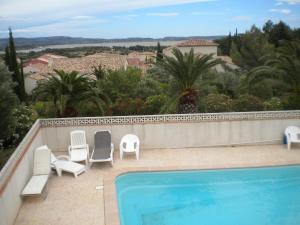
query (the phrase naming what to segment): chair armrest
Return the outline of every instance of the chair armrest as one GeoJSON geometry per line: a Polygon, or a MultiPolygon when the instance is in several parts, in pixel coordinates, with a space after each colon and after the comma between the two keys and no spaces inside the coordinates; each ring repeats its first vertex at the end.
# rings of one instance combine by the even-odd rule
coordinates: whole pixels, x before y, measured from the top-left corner
{"type": "Polygon", "coordinates": [[[111,155],[110,153],[111,160],[113,157],[114,149],[114,145],[115,144],[111,143],[111,155]]]}
{"type": "Polygon", "coordinates": [[[71,154],[72,146],[70,144],[68,147],[68,154],[70,155],[71,154]]]}
{"type": "Polygon", "coordinates": [[[90,145],[86,144],[87,157],[89,160],[89,146],[90,145]]]}
{"type": "Polygon", "coordinates": [[[114,145],[115,144],[111,143],[111,149],[113,153],[114,151],[114,145]]]}
{"type": "Polygon", "coordinates": [[[291,134],[287,132],[286,131],[285,135],[287,139],[288,142],[291,138],[291,134]]]}
{"type": "Polygon", "coordinates": [[[64,155],[61,155],[56,157],[58,159],[64,159],[68,161],[70,161],[70,160],[69,156],[64,155]]]}

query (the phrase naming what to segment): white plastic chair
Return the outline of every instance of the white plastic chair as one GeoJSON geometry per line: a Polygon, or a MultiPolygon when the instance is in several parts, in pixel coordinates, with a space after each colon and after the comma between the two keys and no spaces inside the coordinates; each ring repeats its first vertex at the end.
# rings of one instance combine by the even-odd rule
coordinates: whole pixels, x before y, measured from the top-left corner
{"type": "Polygon", "coordinates": [[[68,149],[69,155],[71,161],[76,162],[85,161],[86,164],[88,164],[89,152],[89,147],[86,141],[86,138],[85,131],[81,130],[75,130],[70,133],[71,140],[71,144],[68,149]]]}
{"type": "Polygon", "coordinates": [[[122,161],[124,152],[131,153],[131,152],[135,152],[136,154],[136,159],[139,160],[139,143],[140,145],[139,139],[136,135],[130,134],[126,134],[128,135],[123,136],[120,143],[120,157],[122,161]]]}
{"type": "Polygon", "coordinates": [[[44,146],[40,146],[42,147],[37,148],[34,153],[33,168],[33,175],[23,190],[21,194],[23,196],[34,195],[38,195],[43,193],[44,191],[44,198],[46,197],[47,193],[47,183],[51,169],[50,166],[50,157],[51,151],[47,148],[44,146]]]}
{"type": "Polygon", "coordinates": [[[285,129],[285,133],[287,144],[288,149],[292,148],[291,147],[291,144],[294,143],[300,143],[300,129],[298,127],[294,126],[290,126],[285,129]]]}

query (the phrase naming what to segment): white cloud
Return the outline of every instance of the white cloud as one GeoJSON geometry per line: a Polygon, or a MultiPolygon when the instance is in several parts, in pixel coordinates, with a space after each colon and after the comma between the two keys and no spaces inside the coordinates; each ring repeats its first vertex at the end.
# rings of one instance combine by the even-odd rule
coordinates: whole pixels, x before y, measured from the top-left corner
{"type": "MultiPolygon", "coordinates": [[[[29,33],[33,31],[32,29],[16,29],[12,31],[15,33],[29,33]]],[[[0,30],[0,33],[4,34],[8,34],[9,33],[8,30],[0,30]]]]}
{"type": "Polygon", "coordinates": [[[278,2],[274,5],[279,6],[285,4],[282,2],[278,2]]]}
{"type": "Polygon", "coordinates": [[[190,3],[209,2],[216,0],[84,0],[54,0],[50,1],[32,0],[2,0],[0,10],[0,14],[4,17],[13,16],[17,17],[27,15],[27,16],[35,14],[38,15],[47,15],[52,14],[53,17],[62,16],[64,15],[69,17],[77,16],[79,11],[85,15],[92,15],[105,13],[110,12],[118,12],[131,10],[145,8],[164,6],[184,4],[190,3]]]}
{"type": "Polygon", "coordinates": [[[278,4],[282,3],[286,3],[290,5],[293,5],[300,4],[300,0],[277,0],[278,3],[276,4],[280,3],[278,4]]]}
{"type": "Polygon", "coordinates": [[[127,15],[120,15],[114,16],[114,18],[126,20],[132,20],[139,16],[140,15],[134,14],[129,14],[127,15]]]}
{"type": "Polygon", "coordinates": [[[250,16],[236,16],[231,18],[233,19],[231,20],[242,21],[248,21],[252,19],[252,17],[250,16]]]}
{"type": "Polygon", "coordinates": [[[192,12],[191,15],[198,16],[219,16],[224,15],[227,13],[221,12],[192,12]]]}
{"type": "Polygon", "coordinates": [[[169,12],[167,13],[148,13],[145,15],[150,16],[165,17],[172,17],[177,16],[180,14],[176,12],[169,12]]]}
{"type": "Polygon", "coordinates": [[[77,20],[86,20],[95,19],[95,17],[93,16],[85,16],[81,15],[83,16],[75,16],[70,19],[77,20]]]}
{"type": "MultiPolygon", "coordinates": [[[[54,35],[61,35],[62,30],[67,33],[70,31],[81,31],[85,30],[94,29],[99,25],[108,22],[108,20],[100,19],[92,19],[90,20],[71,20],[63,22],[52,23],[44,25],[34,26],[24,28],[20,29],[13,29],[13,33],[25,33],[49,35],[49,34],[54,35]]],[[[7,33],[7,30],[1,30],[0,33],[7,33]]]]}
{"type": "Polygon", "coordinates": [[[292,12],[288,9],[271,9],[268,11],[273,12],[285,14],[289,14],[292,12]]]}

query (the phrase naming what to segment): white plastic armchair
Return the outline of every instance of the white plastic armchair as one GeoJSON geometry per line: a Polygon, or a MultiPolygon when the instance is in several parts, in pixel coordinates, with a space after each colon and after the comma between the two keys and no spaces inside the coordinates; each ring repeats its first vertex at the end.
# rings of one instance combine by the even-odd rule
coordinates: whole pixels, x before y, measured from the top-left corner
{"type": "Polygon", "coordinates": [[[300,143],[300,128],[299,128],[295,126],[290,126],[285,129],[285,133],[287,144],[287,148],[289,149],[291,148],[291,144],[294,143],[300,143]]]}
{"type": "Polygon", "coordinates": [[[135,152],[136,154],[136,159],[139,160],[139,146],[140,142],[138,137],[136,135],[130,134],[128,134],[122,137],[120,144],[120,157],[122,161],[124,152],[135,152]]]}
{"type": "Polygon", "coordinates": [[[71,146],[70,144],[68,148],[69,156],[71,161],[76,162],[85,161],[86,164],[88,164],[89,152],[89,147],[86,141],[86,138],[85,131],[81,130],[75,130],[70,133],[71,141],[71,146]]]}

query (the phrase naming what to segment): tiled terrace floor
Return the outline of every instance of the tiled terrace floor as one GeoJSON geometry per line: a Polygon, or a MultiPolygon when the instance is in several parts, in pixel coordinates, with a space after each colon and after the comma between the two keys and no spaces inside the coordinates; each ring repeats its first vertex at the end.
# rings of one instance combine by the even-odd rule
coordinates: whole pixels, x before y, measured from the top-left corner
{"type": "Polygon", "coordinates": [[[113,186],[113,182],[116,175],[127,171],[140,170],[158,170],[220,168],[261,166],[279,165],[300,164],[300,146],[296,147],[289,151],[282,145],[266,145],[262,146],[224,147],[213,148],[183,149],[145,150],[141,152],[140,160],[136,161],[134,155],[126,155],[123,161],[119,161],[119,152],[115,152],[115,162],[112,168],[109,163],[101,163],[95,164],[85,173],[81,175],[76,179],[69,175],[64,173],[62,177],[58,177],[53,173],[49,182],[49,189],[47,199],[37,198],[26,198],[20,210],[17,218],[15,222],[16,225],[70,225],[104,225],[106,220],[106,225],[117,225],[118,221],[113,186]],[[102,186],[104,181],[104,192],[101,188],[96,191],[96,186],[102,186]],[[104,199],[106,199],[105,209],[107,213],[104,213],[104,199]],[[104,218],[105,216],[114,218],[104,218]]]}

